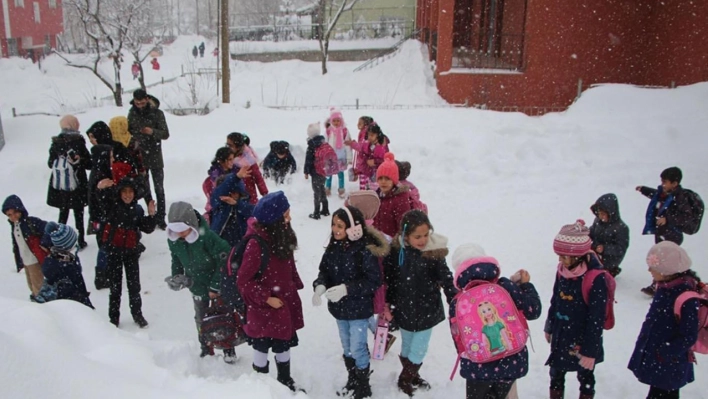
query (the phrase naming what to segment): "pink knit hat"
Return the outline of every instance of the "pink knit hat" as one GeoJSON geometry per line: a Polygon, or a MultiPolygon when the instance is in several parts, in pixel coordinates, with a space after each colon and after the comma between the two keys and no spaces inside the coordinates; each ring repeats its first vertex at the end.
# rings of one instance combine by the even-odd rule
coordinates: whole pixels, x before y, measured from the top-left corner
{"type": "Polygon", "coordinates": [[[589,252],[591,249],[592,242],[589,236],[589,230],[585,225],[584,220],[578,219],[575,224],[568,225],[564,225],[555,238],[553,244],[554,252],[559,255],[574,256],[582,256],[589,252]]]}
{"type": "Polygon", "coordinates": [[[377,172],[377,178],[386,177],[392,180],[395,186],[399,183],[399,172],[398,167],[395,162],[395,157],[393,153],[389,152],[384,155],[384,162],[378,167],[377,172]]]}
{"type": "Polygon", "coordinates": [[[689,256],[685,250],[675,243],[670,241],[663,241],[654,245],[648,252],[646,260],[649,268],[665,276],[670,276],[675,274],[684,272],[690,269],[692,262],[689,256]]]}
{"type": "Polygon", "coordinates": [[[329,120],[330,122],[335,119],[340,119],[342,123],[342,125],[344,125],[344,121],[342,113],[338,109],[334,108],[330,108],[330,115],[329,120]]]}

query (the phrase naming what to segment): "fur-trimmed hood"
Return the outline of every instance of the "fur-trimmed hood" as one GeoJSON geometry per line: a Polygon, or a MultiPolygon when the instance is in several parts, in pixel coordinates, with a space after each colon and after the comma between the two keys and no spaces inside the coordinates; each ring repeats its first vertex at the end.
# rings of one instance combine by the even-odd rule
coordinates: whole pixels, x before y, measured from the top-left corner
{"type": "Polygon", "coordinates": [[[368,235],[370,235],[375,241],[375,243],[370,243],[365,246],[374,256],[378,258],[382,258],[386,256],[390,253],[391,249],[391,245],[386,238],[383,233],[378,230],[372,226],[366,226],[365,229],[368,235]]]}
{"type": "Polygon", "coordinates": [[[384,198],[397,196],[403,194],[407,192],[410,192],[410,188],[407,185],[398,183],[391,191],[389,194],[385,194],[380,190],[382,189],[377,189],[377,194],[378,194],[380,198],[384,198]]]}
{"type": "MultiPolygon", "coordinates": [[[[434,259],[445,259],[449,252],[447,245],[448,241],[448,238],[442,235],[433,232],[430,236],[428,243],[422,252],[422,257],[434,259]]],[[[400,234],[397,234],[393,239],[391,245],[392,250],[400,250],[402,241],[400,234]]]]}

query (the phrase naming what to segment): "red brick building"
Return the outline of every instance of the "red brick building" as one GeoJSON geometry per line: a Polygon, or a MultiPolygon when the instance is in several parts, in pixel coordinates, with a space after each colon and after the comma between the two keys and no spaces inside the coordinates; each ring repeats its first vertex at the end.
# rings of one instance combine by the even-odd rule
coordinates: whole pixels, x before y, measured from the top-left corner
{"type": "Polygon", "coordinates": [[[421,31],[421,40],[428,44],[431,60],[435,61],[437,85],[441,96],[449,102],[502,110],[518,110],[528,113],[542,113],[567,107],[576,98],[578,91],[597,83],[625,83],[654,86],[685,85],[708,80],[708,1],[656,0],[418,0],[417,24],[421,31]]]}
{"type": "Polygon", "coordinates": [[[57,35],[63,31],[63,13],[61,0],[0,0],[0,57],[19,56],[28,56],[34,59],[57,45],[57,35]]]}

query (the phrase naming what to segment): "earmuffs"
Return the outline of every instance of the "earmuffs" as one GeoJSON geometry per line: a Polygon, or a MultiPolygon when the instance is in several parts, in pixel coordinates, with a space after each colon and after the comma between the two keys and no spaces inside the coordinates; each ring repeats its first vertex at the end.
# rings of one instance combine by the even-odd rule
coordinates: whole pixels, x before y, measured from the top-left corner
{"type": "Polygon", "coordinates": [[[345,205],[342,209],[345,211],[348,216],[350,224],[350,227],[345,230],[348,238],[352,241],[356,241],[363,237],[363,230],[362,225],[356,224],[350,211],[345,205]]]}

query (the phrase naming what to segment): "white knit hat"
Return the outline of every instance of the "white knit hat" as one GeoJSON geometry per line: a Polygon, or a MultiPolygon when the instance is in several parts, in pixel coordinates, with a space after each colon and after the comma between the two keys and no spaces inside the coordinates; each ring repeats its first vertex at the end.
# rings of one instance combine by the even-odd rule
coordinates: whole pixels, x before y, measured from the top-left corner
{"type": "Polygon", "coordinates": [[[315,123],[309,124],[307,130],[307,134],[309,138],[313,138],[321,134],[320,126],[319,121],[315,123]]]}
{"type": "Polygon", "coordinates": [[[477,258],[487,256],[483,248],[477,244],[473,243],[468,243],[459,246],[454,252],[452,256],[452,265],[455,270],[466,261],[473,258],[477,258]]]}

